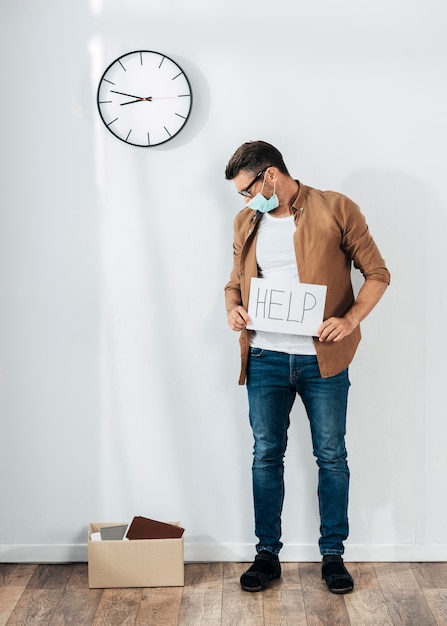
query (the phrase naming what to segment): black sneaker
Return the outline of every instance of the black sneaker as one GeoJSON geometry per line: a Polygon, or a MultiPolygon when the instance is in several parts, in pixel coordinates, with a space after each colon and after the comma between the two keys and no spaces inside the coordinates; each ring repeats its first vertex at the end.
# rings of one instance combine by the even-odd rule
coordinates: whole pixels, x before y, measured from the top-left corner
{"type": "Polygon", "coordinates": [[[281,568],[278,556],[266,550],[262,550],[257,555],[252,565],[240,578],[240,583],[243,590],[251,592],[256,592],[265,589],[268,583],[273,580],[280,578],[281,574],[281,568]]]}
{"type": "Polygon", "coordinates": [[[352,578],[345,566],[343,562],[343,558],[339,555],[323,555],[322,572],[322,577],[325,581],[330,591],[335,594],[343,594],[351,592],[355,586],[352,578]]]}

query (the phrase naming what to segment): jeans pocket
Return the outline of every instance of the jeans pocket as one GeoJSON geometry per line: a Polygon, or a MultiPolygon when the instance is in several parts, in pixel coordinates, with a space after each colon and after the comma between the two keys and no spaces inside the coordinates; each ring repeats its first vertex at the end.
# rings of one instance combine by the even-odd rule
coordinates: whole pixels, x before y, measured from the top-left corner
{"type": "Polygon", "coordinates": [[[264,351],[264,349],[256,347],[251,347],[250,350],[250,356],[253,357],[260,357],[263,355],[264,351]]]}

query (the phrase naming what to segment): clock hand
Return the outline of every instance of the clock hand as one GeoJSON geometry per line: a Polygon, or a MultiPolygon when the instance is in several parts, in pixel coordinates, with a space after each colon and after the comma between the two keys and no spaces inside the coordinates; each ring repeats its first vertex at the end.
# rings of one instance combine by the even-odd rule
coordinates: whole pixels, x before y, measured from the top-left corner
{"type": "Polygon", "coordinates": [[[149,97],[145,98],[141,97],[131,101],[125,102],[120,104],[120,106],[122,106],[138,102],[147,101],[152,101],[152,97],[149,97]]]}
{"type": "MultiPolygon", "coordinates": [[[[130,96],[128,97],[132,97],[136,99],[127,102],[121,103],[120,106],[122,106],[138,102],[146,101],[150,101],[162,99],[176,99],[181,96],[171,96],[149,97],[144,97],[130,96]]],[[[121,95],[129,95],[127,94],[123,94],[119,92],[114,91],[114,93],[118,93],[121,95]]]]}
{"type": "Polygon", "coordinates": [[[141,97],[139,96],[134,95],[126,93],[113,90],[109,90],[113,93],[119,94],[120,95],[127,96],[132,98],[141,99],[141,97]]]}

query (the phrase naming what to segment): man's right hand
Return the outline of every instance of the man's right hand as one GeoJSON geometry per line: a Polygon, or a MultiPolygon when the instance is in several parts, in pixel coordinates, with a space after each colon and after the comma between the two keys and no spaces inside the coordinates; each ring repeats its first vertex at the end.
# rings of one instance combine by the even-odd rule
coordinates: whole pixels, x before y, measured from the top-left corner
{"type": "Polygon", "coordinates": [[[239,331],[243,330],[246,326],[251,321],[246,310],[240,305],[229,311],[227,318],[230,328],[235,331],[239,331]]]}

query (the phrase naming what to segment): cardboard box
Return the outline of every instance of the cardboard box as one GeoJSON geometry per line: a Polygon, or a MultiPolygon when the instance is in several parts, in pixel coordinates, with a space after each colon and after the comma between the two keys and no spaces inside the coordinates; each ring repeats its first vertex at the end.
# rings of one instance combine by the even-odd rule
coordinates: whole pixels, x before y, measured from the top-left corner
{"type": "MultiPolygon", "coordinates": [[[[184,586],[184,537],[172,539],[145,539],[117,541],[113,540],[91,541],[91,533],[99,532],[101,528],[120,525],[126,522],[116,522],[114,523],[90,523],[88,531],[88,575],[90,588],[145,587],[184,586]]],[[[176,521],[169,523],[179,525],[176,521]]]]}

